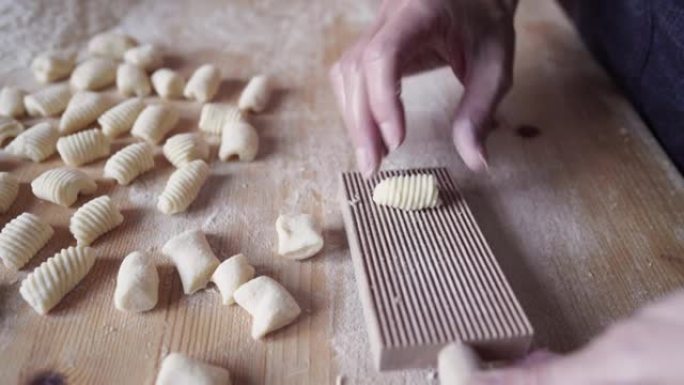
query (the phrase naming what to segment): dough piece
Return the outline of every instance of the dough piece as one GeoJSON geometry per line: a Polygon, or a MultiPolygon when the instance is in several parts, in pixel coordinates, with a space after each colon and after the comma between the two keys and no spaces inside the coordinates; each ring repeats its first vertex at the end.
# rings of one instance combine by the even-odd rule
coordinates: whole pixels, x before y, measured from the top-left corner
{"type": "Polygon", "coordinates": [[[25,112],[24,102],[23,100],[26,94],[24,90],[11,86],[5,86],[0,92],[0,115],[12,118],[20,118],[24,116],[25,112]]]}
{"type": "Polygon", "coordinates": [[[260,276],[249,281],[238,288],[234,293],[234,300],[253,317],[251,333],[252,338],[257,339],[263,338],[267,334],[272,331],[279,329],[293,322],[300,314],[301,310],[296,301],[284,287],[274,280],[265,276],[260,276]]]}
{"type": "Polygon", "coordinates": [[[104,95],[95,92],[87,91],[79,91],[74,94],[69,103],[61,118],[59,128],[61,134],[70,134],[83,129],[96,121],[100,115],[106,111],[111,105],[110,99],[104,95]]]}
{"type": "Polygon", "coordinates": [[[90,58],[80,64],[76,67],[71,75],[70,82],[71,87],[77,90],[98,90],[111,85],[115,82],[117,69],[117,63],[111,60],[104,58],[90,58]]]}
{"type": "Polygon", "coordinates": [[[110,140],[98,129],[91,129],[67,136],[59,138],[57,142],[57,150],[65,164],[72,166],[80,166],[91,162],[100,158],[105,157],[110,154],[110,140]]]}
{"type": "Polygon", "coordinates": [[[219,88],[221,81],[221,74],[219,70],[215,65],[205,64],[198,68],[193,74],[188,81],[183,92],[184,96],[189,99],[194,99],[202,103],[207,102],[215,96],[219,88]]]}
{"type": "Polygon", "coordinates": [[[31,68],[35,78],[42,83],[48,83],[63,79],[69,76],[75,67],[76,61],[76,56],[74,52],[61,51],[57,52],[51,52],[39,55],[32,61],[31,68]]]}
{"type": "Polygon", "coordinates": [[[5,225],[0,233],[0,257],[7,268],[14,270],[19,270],[47,243],[54,233],[53,228],[35,215],[30,213],[23,213],[10,221],[5,225]]]}
{"type": "Polygon", "coordinates": [[[231,385],[230,375],[229,371],[221,367],[210,365],[198,360],[179,353],[170,353],[164,360],[161,365],[155,385],[231,385]]]}
{"type": "Polygon", "coordinates": [[[53,169],[46,171],[32,181],[31,186],[33,194],[38,198],[63,206],[68,207],[75,203],[79,194],[91,194],[95,193],[97,186],[94,180],[80,170],[67,167],[53,169]]]}
{"type": "Polygon", "coordinates": [[[23,280],[20,287],[20,293],[24,300],[39,314],[45,314],[62,300],[61,299],[79,283],[91,269],[95,261],[95,254],[91,248],[78,246],[64,249],[45,261],[23,280]]]}
{"type": "Polygon", "coordinates": [[[224,305],[231,305],[235,303],[233,296],[234,292],[243,284],[253,278],[256,270],[249,264],[246,258],[243,254],[237,254],[221,263],[216,269],[211,277],[211,281],[215,284],[221,293],[222,299],[224,305]]]}
{"type": "Polygon", "coordinates": [[[184,212],[192,203],[198,195],[200,190],[210,173],[209,166],[202,160],[195,160],[179,168],[171,174],[163,191],[158,199],[157,208],[163,213],[172,215],[180,212],[184,212]]]}
{"type": "Polygon", "coordinates": [[[226,124],[236,122],[243,122],[244,119],[239,109],[233,105],[222,103],[208,103],[203,105],[201,112],[199,124],[199,129],[201,131],[216,135],[221,135],[224,127],[226,124]]]}
{"type": "Polygon", "coordinates": [[[121,63],[117,70],[116,82],[118,90],[123,96],[134,96],[143,97],[149,95],[151,92],[151,85],[148,77],[142,68],[130,63],[121,63]]]}
{"type": "Polygon", "coordinates": [[[13,175],[8,172],[0,172],[0,214],[6,212],[15,200],[18,194],[19,188],[19,181],[13,175]]]}
{"type": "Polygon", "coordinates": [[[144,102],[138,98],[131,98],[120,103],[108,110],[98,118],[98,122],[100,125],[104,134],[113,139],[122,134],[130,131],[135,121],[145,107],[144,102]]]}
{"type": "Polygon", "coordinates": [[[472,349],[466,345],[460,342],[455,342],[448,345],[441,350],[438,357],[438,367],[440,382],[441,385],[465,385],[469,384],[473,374],[479,370],[479,361],[476,355],[472,349]]]}
{"type": "Polygon", "coordinates": [[[163,54],[160,48],[151,44],[148,44],[128,49],[124,55],[124,61],[127,63],[134,64],[147,71],[154,70],[162,66],[163,60],[163,54]]]}
{"type": "Polygon", "coordinates": [[[13,155],[32,160],[37,163],[46,159],[55,153],[57,140],[59,139],[59,132],[50,122],[43,122],[35,125],[20,134],[7,146],[5,150],[13,155]]]}
{"type": "Polygon", "coordinates": [[[307,214],[296,214],[294,215],[280,215],[276,221],[276,229],[278,236],[278,254],[286,258],[296,260],[300,260],[308,258],[314,255],[320,251],[324,245],[324,241],[316,227],[311,216],[307,214]]]}
{"type": "Polygon", "coordinates": [[[105,164],[103,172],[103,177],[114,179],[121,185],[127,185],[140,175],[150,170],[154,167],[154,149],[147,143],[134,143],[127,146],[111,156],[105,164]]]}
{"type": "Polygon", "coordinates": [[[179,115],[178,111],[171,107],[165,105],[158,104],[147,106],[140,114],[133,125],[131,132],[132,136],[142,139],[152,144],[157,144],[175,127],[179,120],[179,115]]]}
{"type": "Polygon", "coordinates": [[[119,210],[108,196],[104,195],[93,199],[81,206],[71,217],[69,228],[77,241],[77,246],[89,246],[98,238],[102,235],[119,226],[123,221],[123,217],[119,210]]]}
{"type": "Polygon", "coordinates": [[[123,59],[125,52],[131,48],[137,46],[137,42],[131,37],[122,33],[107,31],[96,35],[91,38],[88,44],[88,51],[91,55],[108,57],[119,60],[123,59]]]}
{"type": "Polygon", "coordinates": [[[201,289],[205,288],[213,273],[219,265],[219,261],[213,252],[202,231],[197,229],[184,232],[174,237],[165,243],[162,249],[162,253],[169,257],[175,266],[179,274],[185,294],[191,294],[201,289]]]}
{"type": "Polygon", "coordinates": [[[16,137],[24,130],[23,124],[11,118],[0,116],[0,146],[8,139],[16,137]]]}
{"type": "Polygon", "coordinates": [[[153,87],[156,93],[163,98],[170,99],[180,98],[182,96],[185,85],[184,79],[176,72],[166,68],[162,68],[154,72],[151,77],[153,87]]]}
{"type": "Polygon", "coordinates": [[[258,75],[251,79],[241,94],[238,104],[240,110],[250,112],[258,113],[263,111],[267,106],[271,92],[271,81],[267,75],[258,75]]]}
{"type": "Polygon", "coordinates": [[[228,161],[237,158],[238,160],[248,162],[254,160],[258,151],[259,145],[259,138],[255,128],[245,121],[239,121],[237,122],[228,122],[224,125],[221,140],[219,151],[219,158],[223,161],[228,161]]]}
{"type": "Polygon", "coordinates": [[[35,117],[46,117],[55,116],[61,113],[66,109],[71,97],[71,91],[69,85],[65,83],[61,83],[47,87],[32,94],[27,95],[24,99],[25,108],[30,116],[35,117]]]}
{"type": "Polygon", "coordinates": [[[427,174],[412,175],[391,177],[383,180],[375,186],[373,193],[373,201],[379,205],[384,205],[403,210],[418,210],[436,207],[439,203],[437,179],[433,175],[427,174]]]}
{"type": "Polygon", "coordinates": [[[206,161],[209,156],[209,146],[199,134],[195,133],[181,133],[173,136],[167,140],[163,147],[163,153],[167,160],[177,168],[184,166],[194,160],[200,159],[206,161]]]}
{"type": "Polygon", "coordinates": [[[118,271],[117,280],[114,297],[114,302],[115,306],[118,310],[138,313],[150,310],[154,308],[158,301],[159,277],[158,272],[153,261],[147,254],[138,251],[134,251],[124,258],[118,271]]]}

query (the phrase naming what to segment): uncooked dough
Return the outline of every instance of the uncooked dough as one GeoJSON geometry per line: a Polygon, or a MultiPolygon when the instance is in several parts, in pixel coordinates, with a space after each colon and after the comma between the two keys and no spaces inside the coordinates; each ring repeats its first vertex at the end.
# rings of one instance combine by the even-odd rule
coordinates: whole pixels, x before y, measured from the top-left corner
{"type": "Polygon", "coordinates": [[[471,376],[479,370],[479,361],[473,350],[468,346],[460,342],[453,342],[442,349],[439,354],[438,359],[438,366],[440,382],[441,385],[466,385],[470,383],[471,376]]]}
{"type": "Polygon", "coordinates": [[[230,375],[229,371],[221,367],[208,364],[180,353],[170,353],[164,360],[161,365],[155,385],[231,385],[230,375]]]}
{"type": "Polygon", "coordinates": [[[383,180],[375,186],[373,193],[373,201],[379,205],[383,205],[403,210],[418,210],[435,207],[439,204],[438,187],[437,181],[434,175],[428,174],[418,174],[416,175],[411,175],[391,177],[383,180]]]}
{"type": "Polygon", "coordinates": [[[308,258],[314,255],[320,251],[324,244],[324,240],[314,224],[313,219],[309,214],[295,214],[293,215],[281,215],[277,218],[276,225],[276,229],[278,236],[278,254],[289,259],[300,260],[308,258]]]}
{"type": "Polygon", "coordinates": [[[230,305],[235,303],[233,296],[234,293],[240,286],[254,277],[255,269],[249,263],[243,254],[237,254],[221,263],[212,275],[211,280],[217,287],[221,293],[222,299],[224,305],[230,305]]]}
{"type": "Polygon", "coordinates": [[[219,266],[219,261],[213,252],[204,234],[201,230],[190,230],[176,236],[166,242],[162,249],[162,253],[169,257],[176,267],[182,283],[183,289],[185,294],[191,294],[203,288],[205,288],[215,270],[219,266]]]}
{"type": "Polygon", "coordinates": [[[254,339],[260,339],[270,332],[286,326],[295,320],[301,312],[300,307],[292,296],[284,287],[274,280],[265,276],[259,276],[242,285],[235,291],[234,296],[235,301],[253,317],[252,324],[251,334],[254,339]]]}
{"type": "Polygon", "coordinates": [[[150,310],[156,306],[158,299],[159,275],[154,263],[148,254],[138,251],[134,251],[124,258],[119,269],[114,297],[114,302],[115,306],[118,310],[132,312],[142,312],[150,310]]]}

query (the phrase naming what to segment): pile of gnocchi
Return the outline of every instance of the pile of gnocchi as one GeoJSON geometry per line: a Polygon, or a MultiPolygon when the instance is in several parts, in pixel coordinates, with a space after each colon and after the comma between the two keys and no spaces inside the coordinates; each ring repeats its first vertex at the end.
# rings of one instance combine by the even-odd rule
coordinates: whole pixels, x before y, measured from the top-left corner
{"type": "MultiPolygon", "coordinates": [[[[249,114],[260,113],[268,106],[272,85],[267,74],[253,77],[242,92],[237,105],[211,102],[217,94],[222,76],[219,69],[211,64],[200,65],[187,81],[179,73],[164,67],[163,52],[152,44],[140,45],[132,38],[119,32],[103,32],[88,42],[86,59],[77,64],[76,54],[65,52],[45,53],[32,60],[31,71],[44,88],[29,94],[16,87],[6,85],[0,92],[0,147],[10,140],[3,151],[28,161],[41,162],[57,153],[65,165],[44,172],[31,182],[32,193],[39,199],[70,208],[81,195],[95,194],[97,187],[96,180],[77,168],[106,157],[102,176],[128,186],[139,176],[154,168],[154,148],[163,142],[162,153],[175,168],[158,198],[157,209],[164,214],[172,215],[186,211],[195,199],[210,173],[208,144],[203,135],[220,136],[218,158],[222,161],[236,160],[248,162],[256,158],[259,145],[258,134],[247,118],[249,114]],[[182,133],[166,138],[179,121],[179,113],[165,100],[186,98],[203,104],[198,122],[198,132],[182,133]],[[129,133],[136,141],[111,155],[111,140],[129,133]],[[60,118],[58,125],[46,120],[25,129],[20,119],[27,116],[37,118],[60,118]],[[97,92],[113,85],[126,99],[116,104],[108,95],[97,92]],[[143,98],[155,91],[161,101],[147,105],[143,98]]],[[[162,248],[162,253],[176,266],[185,294],[193,294],[213,282],[218,289],[225,305],[238,304],[253,317],[251,337],[258,339],[293,322],[302,312],[296,301],[281,284],[266,276],[255,277],[255,270],[244,255],[239,254],[220,262],[210,247],[202,230],[194,229],[172,237],[162,248]]],[[[46,314],[88,274],[97,259],[92,245],[99,237],[123,224],[125,219],[110,196],[103,195],[86,202],[73,213],[68,227],[77,245],[65,248],[38,266],[20,283],[20,295],[39,314],[46,314]]],[[[146,252],[135,251],[124,258],[119,269],[114,297],[114,306],[121,311],[141,313],[155,308],[158,299],[159,277],[154,263],[146,252]]],[[[9,270],[20,270],[55,234],[53,228],[37,215],[25,211],[5,224],[0,233],[0,259],[9,270]]],[[[296,261],[308,258],[322,250],[324,240],[309,214],[280,215],[275,225],[278,236],[278,254],[296,261]]],[[[166,384],[189,370],[220,380],[223,385],[229,377],[226,369],[213,367],[173,352],[162,364],[157,384],[166,384]]],[[[18,196],[19,182],[10,172],[0,172],[0,213],[6,212],[18,196]]]]}

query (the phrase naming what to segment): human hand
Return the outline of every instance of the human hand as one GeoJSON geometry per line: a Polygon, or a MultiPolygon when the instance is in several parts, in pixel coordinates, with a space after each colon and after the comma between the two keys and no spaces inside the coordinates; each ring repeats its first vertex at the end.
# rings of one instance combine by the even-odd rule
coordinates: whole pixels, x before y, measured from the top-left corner
{"type": "Polygon", "coordinates": [[[684,385],[684,289],[637,312],[633,316],[614,325],[584,348],[567,356],[535,355],[533,359],[512,368],[479,372],[473,375],[467,385],[641,385],[684,385]]]}
{"type": "Polygon", "coordinates": [[[464,85],[464,94],[456,110],[452,129],[453,141],[461,157],[469,168],[477,172],[487,167],[484,142],[489,130],[490,119],[502,97],[511,85],[514,40],[513,17],[518,0],[385,0],[373,25],[341,58],[330,70],[331,81],[350,136],[355,147],[358,166],[367,178],[379,167],[382,157],[399,146],[405,138],[404,110],[400,96],[400,80],[402,75],[441,65],[448,65],[464,85]]]}

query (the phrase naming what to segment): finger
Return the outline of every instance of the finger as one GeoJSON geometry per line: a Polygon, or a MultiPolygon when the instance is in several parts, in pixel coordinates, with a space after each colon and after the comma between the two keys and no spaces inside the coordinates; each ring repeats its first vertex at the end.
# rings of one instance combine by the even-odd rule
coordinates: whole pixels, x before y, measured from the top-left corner
{"type": "Polygon", "coordinates": [[[474,60],[468,64],[468,69],[464,81],[464,93],[456,112],[453,125],[453,137],[454,143],[465,164],[473,171],[481,171],[487,168],[486,154],[484,142],[489,131],[490,119],[502,97],[510,86],[511,64],[505,49],[497,44],[491,44],[482,48],[474,60]]]}
{"type": "Polygon", "coordinates": [[[340,63],[335,63],[331,68],[329,72],[329,78],[338,107],[339,111],[341,112],[345,111],[345,98],[343,78],[340,68],[340,63]]]}

